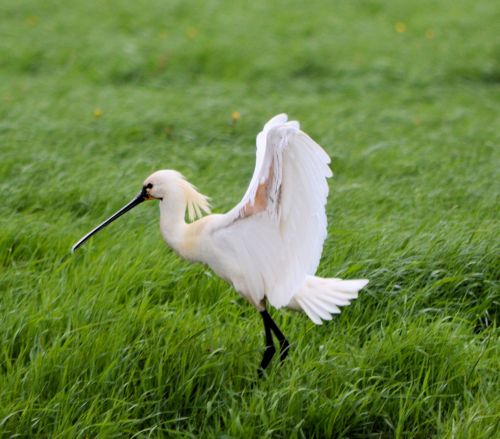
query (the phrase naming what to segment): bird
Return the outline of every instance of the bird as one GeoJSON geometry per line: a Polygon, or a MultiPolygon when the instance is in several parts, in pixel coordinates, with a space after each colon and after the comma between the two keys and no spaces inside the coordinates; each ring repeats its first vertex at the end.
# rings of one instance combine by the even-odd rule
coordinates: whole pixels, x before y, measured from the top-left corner
{"type": "Polygon", "coordinates": [[[276,353],[273,335],[279,344],[280,364],[289,354],[290,343],[268,311],[268,304],[277,309],[284,307],[305,313],[313,323],[318,325],[340,313],[340,307],[348,305],[368,283],[367,279],[347,280],[315,276],[327,234],[326,206],[329,189],[327,179],[333,176],[330,166],[331,159],[325,150],[300,128],[299,122],[291,120],[283,113],[270,118],[256,138],[256,163],[251,181],[241,201],[227,213],[212,214],[209,200],[178,171],[168,169],[156,171],[144,180],[141,191],[129,203],[84,236],[72,248],[73,252],[97,232],[134,207],[147,200],[159,201],[161,234],[168,245],[181,257],[192,262],[201,262],[226,281],[262,315],[265,343],[262,359],[257,371],[260,378],[276,353]]]}

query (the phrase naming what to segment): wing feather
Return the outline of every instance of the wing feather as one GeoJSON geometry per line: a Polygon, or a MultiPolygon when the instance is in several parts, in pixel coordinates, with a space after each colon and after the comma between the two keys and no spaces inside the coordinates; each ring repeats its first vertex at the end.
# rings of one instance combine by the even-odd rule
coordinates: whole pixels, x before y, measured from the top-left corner
{"type": "MultiPolygon", "coordinates": [[[[243,295],[250,296],[254,303],[259,303],[265,296],[274,307],[286,306],[292,297],[305,282],[306,275],[314,274],[319,263],[326,234],[326,219],[325,206],[329,188],[326,179],[332,175],[329,165],[330,159],[327,153],[305,133],[301,131],[297,121],[287,121],[287,115],[281,114],[269,120],[257,137],[257,153],[255,170],[249,186],[241,202],[225,215],[219,226],[213,233],[214,240],[225,252],[229,252],[238,271],[237,280],[233,282],[243,295]]],[[[315,317],[325,314],[323,309],[309,309],[315,317]]]]}

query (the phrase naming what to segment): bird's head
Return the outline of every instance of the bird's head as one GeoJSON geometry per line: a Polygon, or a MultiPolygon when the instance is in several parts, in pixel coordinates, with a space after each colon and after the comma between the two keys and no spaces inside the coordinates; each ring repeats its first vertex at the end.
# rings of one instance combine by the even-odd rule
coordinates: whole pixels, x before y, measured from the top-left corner
{"type": "Polygon", "coordinates": [[[202,211],[209,212],[210,210],[207,197],[197,192],[195,187],[188,183],[179,172],[172,170],[160,170],[150,175],[144,182],[141,191],[127,204],[83,237],[71,248],[73,252],[96,233],[109,224],[139,204],[147,200],[155,200],[166,201],[170,203],[184,203],[187,207],[190,220],[200,216],[202,211]]]}
{"type": "Polygon", "coordinates": [[[183,177],[179,172],[172,170],[161,170],[155,172],[145,179],[141,193],[145,200],[162,200],[174,197],[181,191],[180,186],[185,181],[183,177]]]}

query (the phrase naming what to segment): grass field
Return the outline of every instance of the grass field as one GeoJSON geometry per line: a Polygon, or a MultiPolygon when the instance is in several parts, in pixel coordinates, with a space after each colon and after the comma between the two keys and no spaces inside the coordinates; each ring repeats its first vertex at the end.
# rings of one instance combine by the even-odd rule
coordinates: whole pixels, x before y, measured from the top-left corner
{"type": "Polygon", "coordinates": [[[492,438],[500,436],[499,213],[500,7],[493,1],[258,1],[44,1],[0,2],[0,182],[3,195],[0,210],[0,437],[273,437],[492,438]],[[157,205],[145,203],[90,241],[81,251],[71,256],[70,247],[81,236],[137,193],[144,178],[158,168],[176,168],[211,198],[215,212],[225,212],[242,197],[253,170],[254,137],[268,117],[284,110],[332,155],[335,177],[330,181],[329,228],[319,275],[371,279],[368,287],[353,304],[331,322],[317,327],[302,314],[270,311],[293,345],[284,367],[272,366],[266,379],[256,382],[256,369],[262,355],[263,333],[260,315],[204,266],[186,264],[164,245],[159,234],[157,205]]]}

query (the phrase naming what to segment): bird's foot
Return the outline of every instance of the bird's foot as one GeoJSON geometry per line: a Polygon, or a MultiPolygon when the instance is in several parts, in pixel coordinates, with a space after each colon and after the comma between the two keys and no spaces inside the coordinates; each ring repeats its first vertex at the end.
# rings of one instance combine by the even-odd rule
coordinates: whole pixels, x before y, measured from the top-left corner
{"type": "Polygon", "coordinates": [[[276,349],[274,345],[267,345],[265,349],[262,360],[260,366],[258,370],[258,374],[259,378],[263,378],[264,376],[264,370],[266,369],[270,362],[276,351],[276,349]]]}

